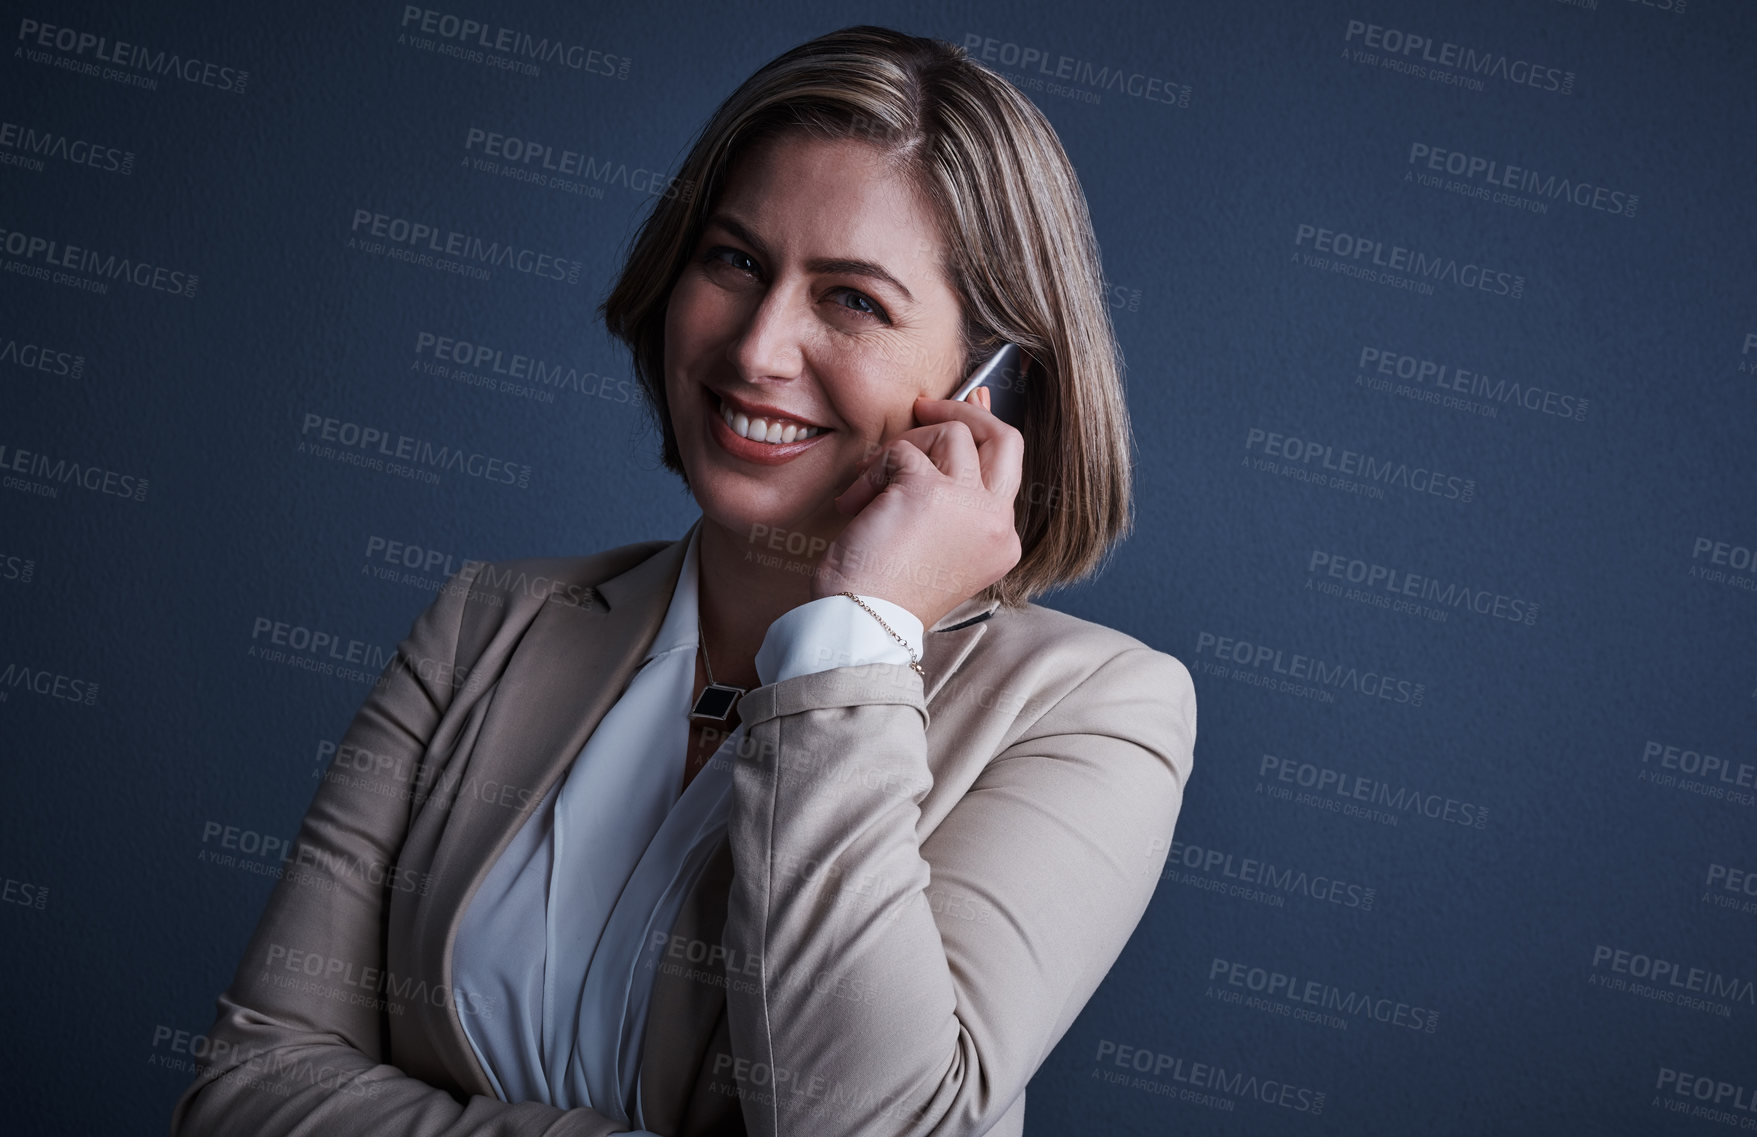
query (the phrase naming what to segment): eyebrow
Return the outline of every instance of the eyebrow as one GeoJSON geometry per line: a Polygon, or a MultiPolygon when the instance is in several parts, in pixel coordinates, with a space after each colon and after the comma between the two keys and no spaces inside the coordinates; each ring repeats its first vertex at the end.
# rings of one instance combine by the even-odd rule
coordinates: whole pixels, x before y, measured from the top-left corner
{"type": "MultiPolygon", "coordinates": [[[[912,293],[898,280],[881,266],[871,261],[842,258],[819,258],[806,262],[806,269],[815,274],[846,274],[876,280],[886,284],[898,292],[911,304],[916,303],[912,293]]],[[[718,226],[752,247],[766,259],[769,255],[768,247],[738,220],[724,213],[715,213],[705,224],[718,226]]]]}

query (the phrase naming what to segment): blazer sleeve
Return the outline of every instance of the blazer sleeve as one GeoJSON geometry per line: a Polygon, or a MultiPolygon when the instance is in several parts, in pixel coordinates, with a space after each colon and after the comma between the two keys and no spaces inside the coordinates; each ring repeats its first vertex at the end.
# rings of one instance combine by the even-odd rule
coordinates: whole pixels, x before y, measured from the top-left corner
{"type": "Polygon", "coordinates": [[[396,778],[324,778],[301,825],[299,868],[278,882],[229,989],[220,997],[206,1065],[175,1106],[171,1124],[174,1137],[321,1135],[328,1137],[508,1137],[530,1135],[597,1137],[629,1131],[626,1125],[594,1111],[518,1103],[477,1095],[463,1101],[386,1063],[385,1010],[365,969],[385,968],[385,918],[394,872],[346,872],[345,865],[395,866],[408,829],[415,772],[452,699],[459,630],[474,569],[465,569],[416,622],[348,729],[342,745],[374,755],[396,778]],[[350,968],[351,986],[333,979],[350,968]]]}
{"type": "Polygon", "coordinates": [[[726,949],[762,961],[755,982],[729,985],[727,997],[737,1090],[750,1137],[916,1137],[984,1134],[1006,1113],[1107,972],[1145,911],[1164,863],[1193,759],[1196,701],[1188,672],[1174,657],[1137,645],[1112,654],[995,756],[926,840],[918,840],[919,805],[931,785],[921,679],[908,669],[866,664],[789,678],[747,694],[740,708],[751,741],[736,762],[729,830],[735,869],[724,936],[726,949]]]}

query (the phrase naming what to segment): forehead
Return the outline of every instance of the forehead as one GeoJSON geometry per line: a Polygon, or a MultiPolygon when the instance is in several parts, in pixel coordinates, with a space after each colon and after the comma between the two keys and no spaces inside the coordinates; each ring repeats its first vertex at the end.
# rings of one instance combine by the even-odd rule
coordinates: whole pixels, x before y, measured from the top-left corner
{"type": "Polygon", "coordinates": [[[795,130],[752,143],[733,163],[715,212],[727,213],[758,230],[758,235],[780,251],[813,257],[852,257],[879,261],[900,278],[942,274],[944,247],[936,214],[913,180],[878,147],[852,139],[824,140],[795,130]]]}

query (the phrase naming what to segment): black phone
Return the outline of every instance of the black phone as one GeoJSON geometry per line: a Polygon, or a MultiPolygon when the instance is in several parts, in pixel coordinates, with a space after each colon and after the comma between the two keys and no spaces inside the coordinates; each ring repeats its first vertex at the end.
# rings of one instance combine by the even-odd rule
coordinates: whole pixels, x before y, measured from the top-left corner
{"type": "Polygon", "coordinates": [[[967,400],[978,387],[988,386],[991,402],[991,412],[1016,429],[1022,424],[1025,401],[1025,387],[1030,359],[1019,346],[1006,342],[976,367],[950,398],[962,401],[967,400]]]}

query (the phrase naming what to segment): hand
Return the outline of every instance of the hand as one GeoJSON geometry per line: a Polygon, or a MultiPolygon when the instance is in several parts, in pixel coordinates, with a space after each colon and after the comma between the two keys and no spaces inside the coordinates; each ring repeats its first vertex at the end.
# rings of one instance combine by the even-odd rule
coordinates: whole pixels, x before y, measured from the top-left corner
{"type": "Polygon", "coordinates": [[[1023,551],[1014,526],[1014,500],[1022,480],[1023,436],[991,413],[989,391],[981,387],[970,402],[920,397],[913,408],[919,426],[906,431],[866,459],[860,476],[836,500],[837,509],[854,517],[821,558],[813,579],[814,599],[849,591],[887,599],[908,609],[929,629],[948,612],[1004,576],[1017,564],[1023,551]]]}

